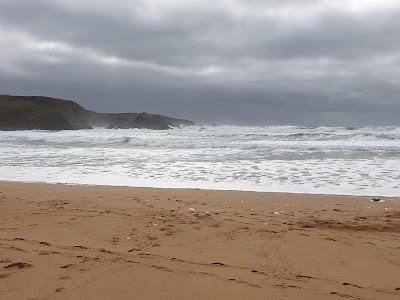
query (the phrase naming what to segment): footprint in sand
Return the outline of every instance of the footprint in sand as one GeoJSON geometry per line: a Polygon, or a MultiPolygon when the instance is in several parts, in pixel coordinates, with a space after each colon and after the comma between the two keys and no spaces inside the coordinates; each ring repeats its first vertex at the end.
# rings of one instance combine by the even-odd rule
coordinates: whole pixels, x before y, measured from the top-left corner
{"type": "Polygon", "coordinates": [[[229,278],[228,281],[230,281],[241,284],[256,288],[261,288],[261,286],[256,284],[252,284],[252,283],[246,281],[240,280],[233,278],[229,278]]]}
{"type": "Polygon", "coordinates": [[[112,239],[111,243],[114,245],[117,245],[119,243],[120,239],[118,236],[114,236],[112,239]]]}
{"type": "Polygon", "coordinates": [[[316,278],[311,276],[303,275],[298,275],[295,277],[299,278],[314,279],[318,279],[316,278]]]}
{"type": "Polygon", "coordinates": [[[11,245],[8,249],[16,251],[24,252],[28,253],[26,252],[30,252],[23,249],[16,247],[12,246],[11,245]]]}
{"type": "Polygon", "coordinates": [[[102,253],[113,254],[115,253],[111,251],[106,249],[101,248],[99,249],[98,250],[102,253]]]}
{"type": "Polygon", "coordinates": [[[0,263],[11,263],[11,260],[7,259],[2,259],[1,261],[0,259],[0,263]]]}
{"type": "Polygon", "coordinates": [[[134,252],[138,252],[142,250],[139,248],[133,248],[127,251],[130,253],[134,252]]]}
{"type": "Polygon", "coordinates": [[[151,267],[162,271],[169,272],[173,272],[172,270],[167,268],[163,266],[156,265],[152,265],[151,267]]]}
{"type": "Polygon", "coordinates": [[[74,264],[68,264],[63,266],[62,266],[59,268],[66,269],[70,269],[76,267],[74,264]]]}
{"type": "Polygon", "coordinates": [[[88,247],[77,245],[75,246],[74,247],[74,248],[86,250],[88,249],[88,247]]]}
{"type": "Polygon", "coordinates": [[[351,296],[346,294],[335,292],[331,292],[330,295],[334,295],[344,298],[354,298],[351,296]]]}
{"type": "Polygon", "coordinates": [[[357,285],[344,282],[343,285],[344,286],[350,286],[355,287],[361,289],[362,289],[362,287],[357,285]]]}
{"type": "Polygon", "coordinates": [[[89,271],[89,269],[87,268],[82,268],[78,270],[83,273],[84,272],[89,271]]]}
{"type": "Polygon", "coordinates": [[[28,263],[20,262],[16,262],[11,264],[10,264],[4,267],[6,269],[21,269],[30,268],[34,266],[28,263]]]}
{"type": "Polygon", "coordinates": [[[173,257],[173,258],[170,259],[173,261],[183,262],[185,261],[178,258],[173,257]]]}
{"type": "Polygon", "coordinates": [[[43,256],[54,254],[59,254],[59,252],[53,251],[40,251],[38,254],[38,255],[43,256]]]}

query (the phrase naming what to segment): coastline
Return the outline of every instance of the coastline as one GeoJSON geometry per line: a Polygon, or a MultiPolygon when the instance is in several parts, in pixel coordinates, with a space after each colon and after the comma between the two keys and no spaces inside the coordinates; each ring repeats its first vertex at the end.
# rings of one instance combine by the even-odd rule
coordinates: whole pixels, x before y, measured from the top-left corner
{"type": "Polygon", "coordinates": [[[400,196],[386,195],[374,194],[376,195],[368,194],[351,194],[328,193],[287,191],[268,191],[253,189],[255,190],[247,189],[215,188],[197,187],[171,187],[152,185],[145,186],[127,185],[103,184],[104,183],[96,184],[92,183],[58,182],[35,181],[13,180],[4,180],[0,179],[0,183],[11,183],[32,184],[55,185],[59,185],[83,187],[98,187],[121,188],[143,189],[168,190],[204,191],[225,192],[254,193],[267,194],[290,195],[304,195],[309,196],[332,197],[346,197],[364,199],[368,199],[372,200],[374,198],[385,199],[389,199],[400,200],[400,196]]]}
{"type": "Polygon", "coordinates": [[[188,189],[171,189],[9,182],[0,181],[0,232],[1,236],[0,277],[0,296],[9,299],[126,299],[134,296],[140,299],[184,299],[190,297],[197,299],[211,298],[226,299],[326,299],[356,298],[369,299],[397,299],[400,295],[400,283],[397,279],[400,269],[400,198],[381,197],[385,202],[372,202],[370,197],[338,195],[324,195],[188,189]]]}

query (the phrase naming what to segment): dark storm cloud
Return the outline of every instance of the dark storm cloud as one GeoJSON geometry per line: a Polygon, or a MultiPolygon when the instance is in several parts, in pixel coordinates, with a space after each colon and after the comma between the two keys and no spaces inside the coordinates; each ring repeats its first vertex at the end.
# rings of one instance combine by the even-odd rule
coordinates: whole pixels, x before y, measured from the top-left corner
{"type": "Polygon", "coordinates": [[[224,0],[216,4],[211,1],[155,1],[119,1],[115,4],[102,0],[53,0],[21,1],[0,0],[0,93],[27,94],[38,94],[75,99],[89,108],[105,111],[149,111],[213,122],[268,123],[399,123],[400,105],[400,27],[396,25],[400,15],[400,5],[393,1],[357,1],[353,0],[331,1],[316,0],[290,1],[224,0]]]}

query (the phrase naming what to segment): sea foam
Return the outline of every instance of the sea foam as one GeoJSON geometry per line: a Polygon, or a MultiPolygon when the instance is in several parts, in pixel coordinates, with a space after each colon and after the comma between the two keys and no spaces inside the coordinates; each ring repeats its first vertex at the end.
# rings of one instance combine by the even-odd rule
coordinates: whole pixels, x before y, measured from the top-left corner
{"type": "Polygon", "coordinates": [[[137,129],[121,130],[102,129],[52,132],[42,131],[0,131],[0,180],[82,184],[118,185],[152,187],[219,189],[282,192],[384,196],[400,196],[400,127],[308,127],[286,126],[250,127],[234,126],[194,126],[180,129],[157,131],[137,129]]]}

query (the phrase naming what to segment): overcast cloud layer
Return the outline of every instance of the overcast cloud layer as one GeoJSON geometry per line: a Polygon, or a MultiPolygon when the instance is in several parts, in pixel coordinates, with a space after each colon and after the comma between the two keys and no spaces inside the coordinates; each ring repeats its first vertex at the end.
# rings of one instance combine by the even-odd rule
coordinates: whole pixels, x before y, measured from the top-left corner
{"type": "Polygon", "coordinates": [[[400,1],[396,0],[212,0],[34,0],[0,0],[0,94],[43,95],[76,100],[87,108],[100,111],[145,111],[189,118],[199,122],[227,122],[257,124],[282,123],[322,125],[348,124],[400,124],[400,1]]]}

